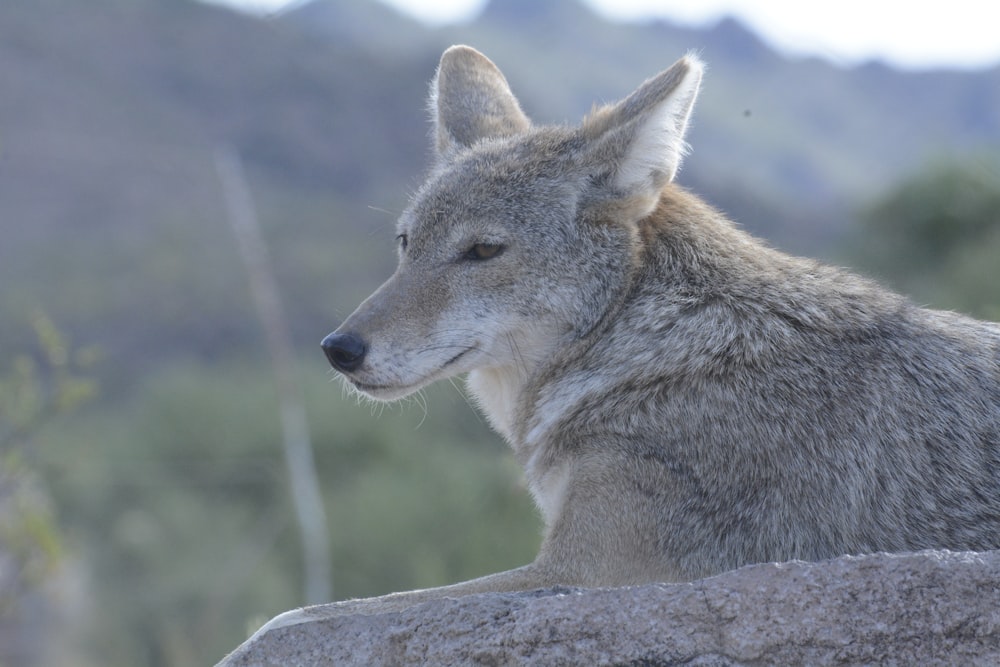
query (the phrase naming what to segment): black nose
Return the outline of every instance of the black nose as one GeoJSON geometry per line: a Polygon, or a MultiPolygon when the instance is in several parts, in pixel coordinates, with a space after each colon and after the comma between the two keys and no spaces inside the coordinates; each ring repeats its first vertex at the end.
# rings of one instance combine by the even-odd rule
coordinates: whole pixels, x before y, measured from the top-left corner
{"type": "Polygon", "coordinates": [[[328,360],[335,369],[342,372],[349,372],[357,369],[362,363],[367,350],[364,340],[356,334],[350,333],[331,333],[323,339],[321,345],[328,360]]]}

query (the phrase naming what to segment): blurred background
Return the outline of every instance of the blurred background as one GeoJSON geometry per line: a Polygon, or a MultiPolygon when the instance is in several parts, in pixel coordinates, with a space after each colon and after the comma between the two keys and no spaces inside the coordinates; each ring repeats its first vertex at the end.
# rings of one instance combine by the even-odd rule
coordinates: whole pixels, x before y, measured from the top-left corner
{"type": "MultiPolygon", "coordinates": [[[[425,94],[441,51],[452,42],[476,45],[502,68],[530,116],[540,122],[576,122],[596,102],[614,101],[693,48],[710,64],[679,180],[774,246],[856,268],[928,304],[1000,320],[1000,54],[983,50],[955,58],[925,49],[997,21],[960,10],[916,33],[918,54],[838,51],[835,30],[828,43],[805,32],[767,35],[765,12],[695,17],[639,7],[627,21],[583,0],[494,0],[464,5],[446,17],[400,12],[406,1],[329,0],[237,8],[183,0],[5,0],[0,5],[0,666],[212,665],[269,617],[300,604],[449,583],[527,563],[538,549],[540,525],[515,464],[455,383],[393,406],[362,405],[343,391],[320,352],[318,342],[393,270],[395,219],[420,181],[430,153],[425,94]]],[[[906,33],[873,9],[853,32],[906,33]]]]}

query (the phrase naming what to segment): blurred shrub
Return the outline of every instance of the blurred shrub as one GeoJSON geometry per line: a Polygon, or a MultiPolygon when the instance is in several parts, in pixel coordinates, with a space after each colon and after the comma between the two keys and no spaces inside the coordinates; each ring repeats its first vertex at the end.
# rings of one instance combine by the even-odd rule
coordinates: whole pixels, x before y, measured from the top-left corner
{"type": "MultiPolygon", "coordinates": [[[[72,428],[49,428],[47,436],[54,444],[44,468],[55,484],[61,519],[88,558],[96,609],[88,631],[95,665],[213,664],[269,617],[301,604],[301,558],[280,447],[278,408],[266,359],[201,365],[182,363],[147,378],[123,404],[102,404],[75,419],[72,428]]],[[[409,403],[386,406],[360,405],[332,382],[318,351],[302,379],[333,543],[333,587],[338,599],[447,583],[529,563],[540,541],[539,524],[512,457],[457,393],[448,387],[433,388],[409,403]]]]}
{"type": "Polygon", "coordinates": [[[862,214],[862,222],[855,235],[852,254],[859,265],[881,277],[922,302],[938,307],[952,308],[985,318],[1000,319],[1000,157],[987,157],[963,162],[941,162],[929,166],[899,184],[862,214]]]}
{"type": "Polygon", "coordinates": [[[54,581],[60,579],[64,555],[64,547],[48,488],[36,470],[40,444],[34,438],[43,425],[72,411],[96,393],[96,384],[83,374],[94,359],[93,351],[73,349],[46,315],[37,313],[32,322],[36,343],[34,352],[15,355],[8,368],[0,369],[0,664],[37,665],[52,657],[58,643],[48,633],[58,636],[65,633],[55,629],[58,616],[54,581]]]}

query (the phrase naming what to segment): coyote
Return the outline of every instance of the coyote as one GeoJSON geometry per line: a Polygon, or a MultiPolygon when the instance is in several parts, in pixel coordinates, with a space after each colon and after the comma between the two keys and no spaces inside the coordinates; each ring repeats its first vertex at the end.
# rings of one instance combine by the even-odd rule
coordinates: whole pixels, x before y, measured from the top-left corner
{"type": "MultiPolygon", "coordinates": [[[[468,387],[491,424],[510,443],[545,523],[543,544],[533,564],[452,586],[372,599],[377,609],[438,597],[563,585],[606,586],[693,580],[750,563],[929,548],[984,550],[1000,547],[1000,326],[945,312],[925,310],[859,276],[770,249],[673,182],[686,148],[684,136],[703,73],[699,59],[689,54],[618,103],[594,110],[578,127],[532,126],[496,65],[471,47],[455,46],[444,52],[431,91],[436,159],[426,181],[399,220],[397,272],[321,343],[329,362],[359,391],[378,400],[398,399],[436,380],[468,372],[468,387]]],[[[278,625],[338,612],[332,605],[294,613],[278,625]]]]}

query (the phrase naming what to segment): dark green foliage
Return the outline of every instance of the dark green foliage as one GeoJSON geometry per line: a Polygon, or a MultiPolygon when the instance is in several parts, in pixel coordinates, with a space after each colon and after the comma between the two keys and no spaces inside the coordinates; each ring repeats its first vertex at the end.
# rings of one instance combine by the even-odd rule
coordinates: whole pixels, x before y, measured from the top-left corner
{"type": "Polygon", "coordinates": [[[983,157],[962,162],[942,161],[928,166],[902,182],[865,211],[855,239],[853,253],[859,264],[921,301],[937,307],[950,308],[991,319],[1000,319],[1000,157],[983,157]]]}

